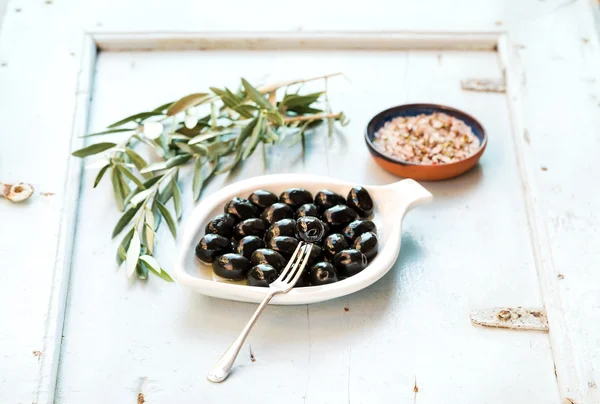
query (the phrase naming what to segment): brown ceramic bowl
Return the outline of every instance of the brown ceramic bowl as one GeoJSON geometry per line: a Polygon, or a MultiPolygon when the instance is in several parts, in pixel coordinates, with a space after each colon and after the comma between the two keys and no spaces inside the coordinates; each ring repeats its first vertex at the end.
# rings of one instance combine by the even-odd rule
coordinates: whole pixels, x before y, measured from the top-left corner
{"type": "Polygon", "coordinates": [[[381,112],[372,118],[366,127],[365,140],[371,154],[377,163],[386,170],[396,175],[417,180],[442,180],[455,177],[471,169],[479,160],[487,145],[487,135],[482,125],[474,118],[465,112],[446,106],[434,104],[407,104],[390,108],[381,112]],[[442,112],[462,120],[471,127],[474,135],[479,138],[481,145],[477,152],[466,159],[453,163],[434,165],[424,165],[403,161],[385,154],[373,145],[373,138],[376,132],[387,122],[398,116],[416,116],[420,114],[431,114],[437,112],[442,112]]]}

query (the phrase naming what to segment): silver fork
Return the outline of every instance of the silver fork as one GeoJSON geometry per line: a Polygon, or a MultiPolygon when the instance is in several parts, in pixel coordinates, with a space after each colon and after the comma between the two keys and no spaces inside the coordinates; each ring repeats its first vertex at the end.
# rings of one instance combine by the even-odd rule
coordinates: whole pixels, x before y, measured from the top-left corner
{"type": "Polygon", "coordinates": [[[309,259],[312,248],[312,244],[308,244],[300,242],[287,265],[277,279],[269,285],[269,291],[251,318],[237,338],[214,366],[207,376],[208,380],[215,382],[222,382],[227,378],[240,351],[248,335],[269,302],[275,295],[289,292],[297,283],[309,259]]]}

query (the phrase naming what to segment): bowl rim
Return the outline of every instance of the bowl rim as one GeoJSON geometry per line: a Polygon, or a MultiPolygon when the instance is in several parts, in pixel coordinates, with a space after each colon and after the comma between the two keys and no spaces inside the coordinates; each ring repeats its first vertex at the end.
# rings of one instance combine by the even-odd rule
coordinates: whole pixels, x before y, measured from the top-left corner
{"type": "Polygon", "coordinates": [[[365,141],[371,152],[381,158],[393,163],[405,166],[426,167],[432,169],[440,169],[457,165],[476,155],[486,148],[488,137],[487,132],[481,122],[470,114],[456,108],[441,104],[429,103],[411,103],[409,104],[402,104],[388,108],[379,112],[370,119],[367,124],[364,133],[365,141]],[[369,127],[371,123],[381,118],[387,113],[397,109],[418,108],[420,107],[427,107],[435,109],[441,112],[446,112],[453,116],[460,118],[461,115],[476,123],[481,128],[482,140],[480,146],[473,154],[464,159],[455,162],[442,164],[424,164],[414,163],[398,159],[383,153],[374,145],[369,133],[369,127]]]}

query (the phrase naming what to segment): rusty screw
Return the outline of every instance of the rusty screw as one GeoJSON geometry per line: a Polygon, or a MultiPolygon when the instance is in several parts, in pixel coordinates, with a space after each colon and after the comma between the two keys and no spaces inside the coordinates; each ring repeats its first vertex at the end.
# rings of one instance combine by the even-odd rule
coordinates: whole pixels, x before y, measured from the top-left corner
{"type": "Polygon", "coordinates": [[[29,198],[33,194],[34,190],[33,186],[29,184],[24,183],[10,184],[5,184],[0,182],[0,195],[6,198],[12,202],[21,202],[29,198]]]}
{"type": "Polygon", "coordinates": [[[511,313],[509,310],[503,309],[504,310],[500,310],[497,315],[500,320],[508,321],[511,317],[511,313]]]}

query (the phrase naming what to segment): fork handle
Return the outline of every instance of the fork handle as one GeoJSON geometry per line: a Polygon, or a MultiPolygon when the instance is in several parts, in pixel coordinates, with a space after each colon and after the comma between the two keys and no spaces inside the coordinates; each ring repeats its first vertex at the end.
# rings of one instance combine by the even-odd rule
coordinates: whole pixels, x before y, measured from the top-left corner
{"type": "Polygon", "coordinates": [[[269,292],[260,304],[238,337],[214,366],[207,376],[208,380],[218,383],[224,381],[228,376],[239,353],[248,335],[258,319],[258,318],[275,294],[275,292],[269,292]]]}

